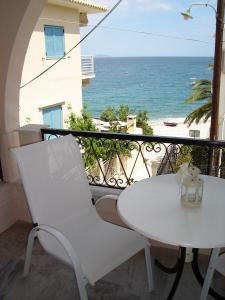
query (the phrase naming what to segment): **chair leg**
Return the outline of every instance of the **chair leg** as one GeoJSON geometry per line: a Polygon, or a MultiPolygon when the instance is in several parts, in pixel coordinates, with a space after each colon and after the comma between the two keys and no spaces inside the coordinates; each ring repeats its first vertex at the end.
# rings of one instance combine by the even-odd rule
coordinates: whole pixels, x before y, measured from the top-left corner
{"type": "Polygon", "coordinates": [[[145,258],[146,262],[147,274],[148,282],[149,292],[152,292],[154,289],[153,272],[152,271],[152,264],[150,252],[150,248],[151,247],[147,246],[145,248],[145,258]]]}
{"type": "Polygon", "coordinates": [[[80,297],[81,300],[88,300],[88,298],[86,288],[86,282],[85,282],[80,263],[73,248],[70,243],[64,235],[60,232],[54,228],[46,225],[39,225],[31,230],[29,234],[25,260],[24,271],[23,276],[27,276],[29,272],[34,242],[35,236],[36,238],[37,231],[41,230],[48,233],[56,238],[61,245],[62,245],[66,252],[68,256],[71,260],[76,278],[79,291],[80,297]]]}
{"type": "Polygon", "coordinates": [[[29,272],[31,260],[33,247],[34,243],[34,240],[36,235],[37,229],[35,228],[33,228],[30,232],[29,234],[27,246],[26,253],[25,262],[24,267],[23,276],[27,276],[29,272]]]}
{"type": "Polygon", "coordinates": [[[77,280],[78,284],[79,293],[80,297],[80,300],[88,300],[88,298],[86,288],[83,282],[82,283],[77,280]]]}
{"type": "Polygon", "coordinates": [[[207,272],[205,277],[204,282],[201,293],[200,300],[206,300],[210,287],[214,273],[215,269],[215,263],[218,257],[220,252],[220,248],[215,248],[214,250],[213,248],[211,255],[208,266],[207,272]]]}

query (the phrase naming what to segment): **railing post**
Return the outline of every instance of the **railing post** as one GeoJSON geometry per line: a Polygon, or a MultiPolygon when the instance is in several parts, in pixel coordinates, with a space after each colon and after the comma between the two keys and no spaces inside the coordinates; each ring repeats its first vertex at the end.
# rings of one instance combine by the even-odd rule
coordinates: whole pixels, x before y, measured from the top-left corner
{"type": "Polygon", "coordinates": [[[0,162],[0,180],[3,181],[3,173],[1,165],[1,160],[0,162]]]}
{"type": "Polygon", "coordinates": [[[44,134],[41,128],[41,140],[44,141],[45,139],[44,134]]]}
{"type": "Polygon", "coordinates": [[[214,157],[214,149],[211,147],[209,147],[208,163],[207,171],[207,175],[211,175],[212,177],[213,173],[214,157]]]}

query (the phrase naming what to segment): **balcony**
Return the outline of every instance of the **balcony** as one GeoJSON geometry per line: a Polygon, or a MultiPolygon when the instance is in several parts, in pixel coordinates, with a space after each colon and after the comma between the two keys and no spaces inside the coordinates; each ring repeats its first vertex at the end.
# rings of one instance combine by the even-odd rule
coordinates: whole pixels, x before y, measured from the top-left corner
{"type": "Polygon", "coordinates": [[[82,80],[87,80],[95,77],[94,68],[94,57],[90,55],[84,55],[86,56],[81,56],[81,62],[82,76],[82,80]]]}
{"type": "MultiPolygon", "coordinates": [[[[104,188],[118,193],[128,185],[142,178],[167,173],[176,172],[177,163],[182,162],[183,156],[188,156],[193,163],[197,162],[203,173],[224,177],[224,142],[203,141],[199,140],[136,136],[130,135],[103,135],[99,133],[80,133],[72,132],[80,143],[88,178],[92,187],[100,190],[104,188]],[[96,151],[96,139],[100,139],[100,146],[111,145],[111,150],[107,159],[98,155],[96,151]],[[121,149],[126,145],[131,156],[122,155],[121,149]],[[91,168],[88,162],[88,153],[95,159],[91,168]],[[196,152],[200,154],[200,160],[196,159],[196,152]]],[[[39,243],[36,241],[31,274],[27,279],[22,278],[22,272],[28,227],[21,224],[14,225],[11,229],[0,235],[0,298],[9,300],[22,299],[79,299],[77,289],[74,283],[74,275],[72,270],[44,252],[39,243]]],[[[10,18],[12,12],[10,2],[5,1],[1,19],[3,24],[2,28],[11,26],[7,34],[7,41],[2,48],[1,65],[2,74],[0,99],[2,112],[1,117],[1,159],[4,158],[4,167],[8,179],[14,178],[11,172],[14,163],[7,158],[10,154],[9,149],[26,143],[26,141],[19,141],[15,132],[19,126],[18,110],[19,88],[22,68],[28,42],[36,22],[43,8],[43,1],[24,1],[24,5],[18,5],[15,10],[15,18],[10,18]],[[28,6],[30,14],[26,13],[28,6]]],[[[140,254],[133,258],[97,283],[96,288],[89,287],[88,293],[91,299],[166,299],[172,281],[171,277],[165,275],[155,267],[156,292],[149,296],[146,286],[146,275],[144,269],[143,258],[140,254]]],[[[190,265],[186,265],[184,275],[175,299],[199,299],[200,287],[190,272],[190,265]]],[[[14,192],[3,197],[5,208],[1,207],[1,220],[13,222],[21,218],[22,214],[18,213],[22,203],[18,201],[18,193],[14,192]],[[9,198],[12,194],[13,198],[9,198]]],[[[173,265],[177,251],[171,251],[160,248],[153,248],[153,255],[168,265],[173,265]]],[[[90,67],[90,64],[85,62],[83,70],[83,79],[94,78],[94,69],[90,67]]],[[[215,284],[217,288],[225,292],[223,278],[219,285],[220,278],[217,273],[215,284]]],[[[204,273],[207,264],[207,260],[202,256],[199,261],[204,273]]],[[[66,135],[67,131],[59,132],[42,132],[43,134],[66,135]]],[[[8,183],[2,183],[2,187],[8,186],[8,183]]],[[[1,35],[5,37],[4,29],[1,35]]]]}
{"type": "MultiPolygon", "coordinates": [[[[225,142],[204,140],[137,135],[93,132],[77,132],[68,130],[48,129],[41,129],[42,139],[46,139],[71,134],[76,138],[80,145],[89,182],[96,198],[96,193],[120,193],[122,189],[140,179],[157,175],[176,172],[178,164],[185,158],[199,166],[203,173],[221,177],[225,177],[224,168],[224,156],[225,142]],[[110,150],[105,152],[105,156],[98,153],[99,147],[110,150]],[[129,152],[123,152],[125,148],[129,152]]],[[[38,241],[36,241],[32,262],[32,271],[27,279],[22,279],[22,273],[25,251],[25,242],[30,225],[25,225],[21,223],[17,223],[7,231],[0,235],[0,256],[2,260],[0,267],[0,274],[4,274],[0,283],[1,294],[7,295],[7,299],[12,300],[19,298],[25,299],[57,299],[74,298],[74,292],[76,293],[75,299],[79,299],[77,286],[74,291],[74,275],[72,270],[44,251],[38,241]]],[[[88,295],[90,299],[150,299],[166,299],[174,278],[163,274],[158,268],[154,268],[155,278],[155,293],[150,296],[148,292],[143,254],[140,253],[125,263],[98,282],[95,287],[88,287],[88,295]]],[[[180,285],[176,295],[176,299],[199,299],[201,288],[194,277],[191,270],[190,265],[186,264],[180,285]]],[[[165,245],[153,243],[152,256],[169,265],[176,261],[178,249],[168,249],[165,245]]],[[[199,259],[200,270],[204,273],[207,267],[208,257],[201,252],[199,259]]],[[[224,293],[223,281],[220,276],[215,276],[214,284],[219,292],[224,293]]]]}

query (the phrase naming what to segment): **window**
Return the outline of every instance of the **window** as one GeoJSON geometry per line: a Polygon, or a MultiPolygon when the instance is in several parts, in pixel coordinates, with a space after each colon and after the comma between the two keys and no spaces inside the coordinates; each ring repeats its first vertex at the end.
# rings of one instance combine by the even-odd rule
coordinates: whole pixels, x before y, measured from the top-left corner
{"type": "Polygon", "coordinates": [[[49,125],[51,129],[52,128],[57,128],[61,129],[63,127],[62,124],[62,107],[61,105],[57,105],[55,106],[44,108],[42,112],[43,116],[43,120],[44,124],[49,125]]]}
{"type": "Polygon", "coordinates": [[[45,25],[44,27],[45,41],[46,57],[49,58],[60,57],[64,55],[64,28],[61,26],[57,26],[45,25]]]}

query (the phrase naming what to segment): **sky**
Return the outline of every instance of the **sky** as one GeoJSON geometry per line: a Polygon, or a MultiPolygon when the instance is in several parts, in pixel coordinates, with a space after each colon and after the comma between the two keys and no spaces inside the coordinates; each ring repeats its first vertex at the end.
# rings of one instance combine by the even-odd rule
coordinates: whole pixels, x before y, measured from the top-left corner
{"type": "MultiPolygon", "coordinates": [[[[191,4],[196,2],[185,0],[124,0],[119,6],[104,22],[102,26],[89,36],[82,44],[82,54],[99,55],[106,55],[119,57],[136,56],[213,56],[214,52],[214,40],[216,19],[214,10],[209,7],[199,6],[193,6],[191,11],[193,19],[185,22],[180,13],[186,10],[191,4]],[[126,31],[114,30],[119,29],[145,32],[148,34],[143,34],[126,31]],[[189,38],[199,40],[199,42],[188,41],[189,38]],[[105,28],[103,27],[110,27],[115,29],[105,28]]],[[[94,15],[89,15],[89,26],[80,30],[83,37],[105,14],[96,14],[94,15]]],[[[116,4],[117,0],[96,0],[95,3],[107,5],[109,8],[116,4]]],[[[216,8],[216,0],[209,0],[201,1],[197,3],[208,3],[216,8]]]]}

